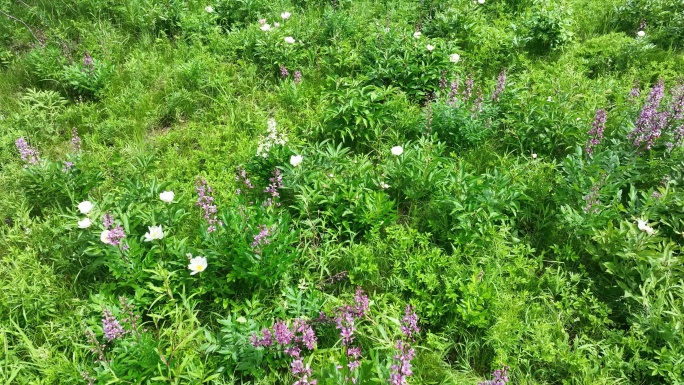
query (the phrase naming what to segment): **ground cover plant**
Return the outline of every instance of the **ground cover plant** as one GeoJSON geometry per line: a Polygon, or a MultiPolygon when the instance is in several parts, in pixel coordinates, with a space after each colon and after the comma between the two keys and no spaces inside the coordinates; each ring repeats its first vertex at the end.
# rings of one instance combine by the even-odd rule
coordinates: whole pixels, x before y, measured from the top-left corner
{"type": "Polygon", "coordinates": [[[684,46],[684,6],[677,0],[272,0],[121,0],[0,1],[0,331],[0,382],[8,384],[619,384],[684,384],[684,273],[682,255],[684,232],[684,46]]]}

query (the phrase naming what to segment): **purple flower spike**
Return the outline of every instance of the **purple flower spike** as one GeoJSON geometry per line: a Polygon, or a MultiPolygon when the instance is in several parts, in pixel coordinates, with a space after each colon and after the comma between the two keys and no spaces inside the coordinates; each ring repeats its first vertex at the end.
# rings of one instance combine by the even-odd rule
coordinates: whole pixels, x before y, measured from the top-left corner
{"type": "Polygon", "coordinates": [[[596,113],[592,127],[592,128],[589,132],[590,140],[586,143],[585,148],[586,153],[592,155],[594,148],[598,146],[603,138],[606,120],[607,115],[605,110],[599,109],[596,113]]]}

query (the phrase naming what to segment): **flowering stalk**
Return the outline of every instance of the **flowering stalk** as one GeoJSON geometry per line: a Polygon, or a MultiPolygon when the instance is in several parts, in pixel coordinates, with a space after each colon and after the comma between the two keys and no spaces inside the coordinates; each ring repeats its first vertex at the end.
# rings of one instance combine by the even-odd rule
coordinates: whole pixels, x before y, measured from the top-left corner
{"type": "Polygon", "coordinates": [[[123,336],[128,332],[123,329],[120,323],[113,315],[110,310],[106,309],[103,312],[103,316],[102,321],[104,334],[108,342],[110,342],[115,339],[119,338],[123,336]]]}
{"type": "MultiPolygon", "coordinates": [[[[281,171],[277,168],[273,171],[273,177],[269,178],[270,183],[263,192],[271,194],[271,197],[267,198],[267,199],[263,204],[264,207],[272,206],[274,203],[274,200],[280,196],[278,189],[284,187],[282,179],[281,171]]],[[[277,206],[281,206],[279,202],[275,203],[277,206]]]]}
{"type": "Polygon", "coordinates": [[[263,244],[270,244],[271,240],[268,238],[270,234],[270,229],[265,225],[260,225],[260,232],[254,235],[254,240],[252,246],[254,249],[255,253],[259,254],[260,252],[259,246],[263,244]]]}
{"type": "Polygon", "coordinates": [[[197,204],[201,209],[203,213],[203,217],[208,223],[207,233],[211,233],[216,230],[216,224],[222,225],[222,222],[217,220],[217,207],[214,203],[214,197],[211,195],[213,191],[204,178],[202,178],[197,180],[195,185],[198,196],[197,204]]]}
{"type": "Polygon", "coordinates": [[[634,130],[628,135],[628,139],[633,140],[633,144],[637,147],[643,146],[647,149],[651,149],[655,142],[661,135],[667,123],[668,112],[657,112],[664,95],[664,85],[662,79],[652,88],[639,116],[636,122],[634,130]]]}
{"type": "Polygon", "coordinates": [[[78,134],[77,128],[73,126],[71,133],[71,144],[73,152],[76,153],[80,151],[82,141],[78,134]]]}
{"type": "Polygon", "coordinates": [[[419,332],[419,327],[417,326],[418,318],[412,305],[407,305],[404,315],[401,320],[400,329],[404,338],[396,341],[395,348],[397,352],[394,357],[394,363],[391,367],[389,383],[392,385],[407,385],[407,377],[412,376],[411,361],[415,355],[415,351],[410,345],[409,341],[414,342],[416,337],[419,332]]]}
{"type": "Polygon", "coordinates": [[[598,109],[595,116],[592,126],[592,128],[589,132],[590,140],[586,143],[585,148],[586,153],[590,155],[593,153],[594,148],[598,146],[603,138],[604,129],[607,115],[605,110],[601,109],[598,109]]]}
{"type": "Polygon", "coordinates": [[[486,380],[477,384],[479,385],[506,385],[509,381],[508,373],[509,367],[505,365],[502,369],[496,370],[491,374],[493,378],[490,380],[486,380]]]}
{"type": "Polygon", "coordinates": [[[316,336],[311,326],[303,319],[298,318],[293,321],[292,326],[288,326],[283,320],[278,320],[271,329],[266,328],[261,331],[261,338],[254,333],[251,337],[252,345],[256,347],[277,347],[293,359],[290,365],[291,371],[296,380],[292,385],[313,385],[317,384],[317,380],[311,378],[312,374],[311,368],[303,363],[302,346],[306,347],[310,351],[315,348],[317,341],[316,336]]]}
{"type": "Polygon", "coordinates": [[[38,150],[30,146],[22,136],[15,141],[15,145],[20,154],[21,158],[25,163],[24,168],[28,167],[28,165],[37,165],[40,160],[38,150]]]}
{"type": "Polygon", "coordinates": [[[492,100],[497,101],[499,100],[501,94],[505,91],[506,81],[506,70],[504,67],[499,74],[497,79],[497,83],[494,91],[491,98],[492,100]]]}

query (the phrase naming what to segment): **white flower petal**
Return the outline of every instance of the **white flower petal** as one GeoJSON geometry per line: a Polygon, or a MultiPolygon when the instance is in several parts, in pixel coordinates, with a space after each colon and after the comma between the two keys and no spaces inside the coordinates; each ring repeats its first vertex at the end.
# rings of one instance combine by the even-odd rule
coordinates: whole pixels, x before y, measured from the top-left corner
{"type": "Polygon", "coordinates": [[[90,201],[84,201],[80,203],[79,203],[78,207],[79,211],[83,214],[87,214],[91,211],[94,206],[90,201]]]}

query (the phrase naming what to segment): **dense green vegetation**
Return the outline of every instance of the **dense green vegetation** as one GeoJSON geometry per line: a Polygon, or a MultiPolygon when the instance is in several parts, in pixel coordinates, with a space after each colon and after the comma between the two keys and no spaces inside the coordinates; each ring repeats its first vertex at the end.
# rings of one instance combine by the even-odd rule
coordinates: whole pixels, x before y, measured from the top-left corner
{"type": "Polygon", "coordinates": [[[479,384],[684,384],[684,272],[681,247],[684,232],[684,3],[678,0],[217,0],[0,0],[0,362],[0,383],[13,384],[479,384]]]}

